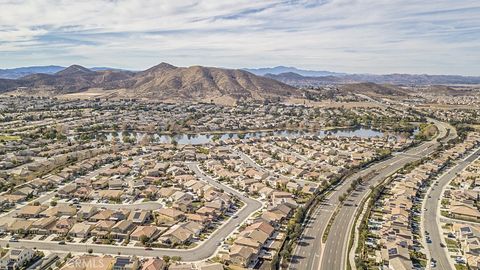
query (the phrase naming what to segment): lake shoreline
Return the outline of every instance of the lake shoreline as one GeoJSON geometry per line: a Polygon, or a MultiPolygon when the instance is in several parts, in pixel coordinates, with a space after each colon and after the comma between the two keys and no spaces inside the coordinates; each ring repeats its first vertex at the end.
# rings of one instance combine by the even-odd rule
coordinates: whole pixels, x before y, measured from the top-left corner
{"type": "MultiPolygon", "coordinates": [[[[232,139],[238,139],[259,138],[269,136],[277,136],[291,138],[307,135],[308,136],[316,136],[323,137],[327,136],[348,137],[360,137],[367,138],[388,136],[392,134],[371,128],[362,126],[344,126],[342,127],[331,127],[320,129],[275,129],[251,130],[247,130],[239,132],[231,131],[202,132],[196,133],[165,133],[147,132],[127,131],[128,137],[138,144],[145,136],[151,136],[153,141],[159,143],[172,143],[198,145],[227,140],[232,139]]],[[[117,138],[123,143],[123,134],[125,131],[98,131],[97,134],[103,134],[108,141],[117,138]]],[[[81,134],[91,134],[92,132],[82,133],[69,136],[69,139],[74,140],[81,134]]]]}

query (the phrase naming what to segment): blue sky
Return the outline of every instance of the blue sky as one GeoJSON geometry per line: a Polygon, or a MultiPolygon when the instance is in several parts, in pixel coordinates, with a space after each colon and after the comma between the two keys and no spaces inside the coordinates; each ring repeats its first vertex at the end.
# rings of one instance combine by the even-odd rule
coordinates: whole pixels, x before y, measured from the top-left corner
{"type": "Polygon", "coordinates": [[[0,0],[0,68],[52,64],[61,65],[80,64],[86,66],[109,66],[141,70],[165,61],[179,66],[202,65],[235,68],[285,65],[309,69],[364,73],[416,73],[480,75],[480,1],[454,0],[419,1],[415,0],[335,0],[301,1],[290,0],[280,1],[229,1],[111,0],[80,1],[66,0],[0,0]]]}

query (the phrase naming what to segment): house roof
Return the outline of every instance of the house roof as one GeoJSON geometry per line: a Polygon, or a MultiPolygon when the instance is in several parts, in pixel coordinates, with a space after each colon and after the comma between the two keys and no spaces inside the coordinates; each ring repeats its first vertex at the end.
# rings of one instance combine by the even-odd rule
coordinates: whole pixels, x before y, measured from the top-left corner
{"type": "Polygon", "coordinates": [[[252,255],[256,253],[255,249],[248,247],[235,244],[231,246],[230,251],[230,256],[239,256],[245,259],[245,260],[249,259],[252,255]]]}
{"type": "Polygon", "coordinates": [[[86,234],[92,229],[92,225],[87,223],[75,223],[72,227],[69,232],[75,234],[86,234]]]}
{"type": "Polygon", "coordinates": [[[18,215],[37,215],[39,214],[47,208],[46,206],[38,205],[39,206],[31,205],[27,205],[23,207],[18,211],[18,215]]]}
{"type": "Polygon", "coordinates": [[[162,208],[158,210],[157,211],[158,214],[172,218],[177,218],[185,214],[183,212],[173,208],[162,208]]]}
{"type": "Polygon", "coordinates": [[[139,226],[132,232],[131,237],[136,237],[140,238],[142,236],[151,237],[157,232],[157,228],[154,226],[139,226]]]}
{"type": "Polygon", "coordinates": [[[124,232],[130,228],[133,224],[133,222],[129,220],[121,220],[112,227],[112,229],[116,229],[121,231],[124,232]]]}
{"type": "Polygon", "coordinates": [[[142,269],[143,270],[160,270],[164,269],[167,265],[166,262],[161,259],[154,258],[150,258],[143,264],[142,269]]]}
{"type": "Polygon", "coordinates": [[[85,255],[80,256],[72,258],[72,263],[66,263],[60,270],[79,270],[78,265],[82,265],[81,270],[107,270],[111,268],[115,260],[112,256],[101,256],[85,255]]]}
{"type": "Polygon", "coordinates": [[[270,235],[273,233],[274,229],[275,228],[268,223],[263,221],[259,221],[259,222],[254,223],[245,228],[245,231],[249,231],[258,230],[262,231],[268,235],[270,235]]]}

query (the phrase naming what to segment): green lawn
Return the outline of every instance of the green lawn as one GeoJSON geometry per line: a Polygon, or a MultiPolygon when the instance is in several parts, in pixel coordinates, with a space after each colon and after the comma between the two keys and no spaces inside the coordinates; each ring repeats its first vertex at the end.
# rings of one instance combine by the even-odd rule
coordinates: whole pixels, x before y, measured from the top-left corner
{"type": "Polygon", "coordinates": [[[4,135],[0,135],[0,141],[20,141],[21,139],[21,137],[20,136],[4,135]]]}
{"type": "Polygon", "coordinates": [[[457,241],[447,238],[445,238],[446,243],[448,248],[458,248],[460,247],[457,241]]]}

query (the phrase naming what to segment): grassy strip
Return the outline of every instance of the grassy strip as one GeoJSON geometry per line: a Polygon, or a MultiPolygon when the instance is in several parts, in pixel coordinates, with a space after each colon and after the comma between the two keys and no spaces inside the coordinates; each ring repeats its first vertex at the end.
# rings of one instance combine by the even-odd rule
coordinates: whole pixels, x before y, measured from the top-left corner
{"type": "MultiPolygon", "coordinates": [[[[394,172],[375,187],[370,187],[371,190],[368,196],[363,199],[360,205],[361,209],[365,208],[365,205],[368,200],[368,204],[366,207],[366,211],[361,222],[358,230],[359,232],[358,246],[357,246],[355,251],[356,255],[356,260],[355,261],[357,268],[361,270],[366,269],[370,269],[368,265],[365,262],[365,247],[364,243],[368,235],[368,221],[370,217],[370,214],[376,201],[380,198],[383,193],[384,189],[391,183],[394,178],[393,175],[399,172],[403,173],[407,173],[424,162],[426,158],[422,158],[422,159],[408,163],[403,167],[394,172]]],[[[350,235],[349,246],[348,250],[352,249],[355,235],[355,228],[350,235]]],[[[360,216],[361,212],[357,212],[354,225],[356,224],[360,216]]],[[[351,269],[350,261],[347,259],[347,269],[351,269]]]]}
{"type": "MultiPolygon", "coordinates": [[[[378,162],[381,162],[391,157],[391,152],[382,155],[377,158],[366,163],[359,167],[352,169],[348,172],[340,177],[332,181],[328,187],[321,190],[316,193],[305,205],[302,210],[303,213],[301,221],[297,221],[298,224],[303,224],[304,221],[311,216],[312,213],[320,202],[338,186],[343,183],[346,179],[359,171],[365,169],[378,162]]],[[[292,254],[293,246],[296,242],[301,233],[294,232],[287,230],[287,236],[282,245],[278,253],[274,257],[272,261],[272,269],[280,269],[290,258],[292,254]]],[[[403,150],[408,149],[417,145],[419,143],[414,143],[402,149],[403,150]]],[[[331,223],[334,223],[332,218],[326,228],[331,227],[331,223]]],[[[303,226],[301,226],[302,231],[303,230],[303,226]]],[[[326,238],[328,236],[328,232],[326,238]]],[[[322,238],[323,241],[323,235],[322,238]]]]}
{"type": "Polygon", "coordinates": [[[12,135],[0,135],[0,141],[20,141],[21,139],[21,137],[20,136],[12,135]]]}
{"type": "MultiPolygon", "coordinates": [[[[354,227],[350,234],[349,242],[347,250],[349,252],[353,247],[354,240],[356,231],[355,229],[357,224],[359,221],[360,215],[364,212],[362,211],[357,213],[354,222],[354,227]]],[[[365,206],[366,202],[370,200],[370,196],[367,196],[359,205],[359,209],[365,209],[365,213],[362,220],[361,219],[362,224],[359,225],[358,231],[362,233],[362,225],[365,221],[365,217],[368,216],[369,218],[369,214],[371,210],[369,207],[365,208],[365,206]]],[[[347,270],[351,269],[350,261],[348,255],[347,264],[347,270]]],[[[360,243],[360,240],[363,239],[363,242],[366,237],[364,235],[360,234],[359,238],[358,243],[360,243]]]]}
{"type": "Polygon", "coordinates": [[[335,210],[334,212],[330,218],[328,223],[322,236],[322,243],[325,243],[328,237],[330,230],[337,215],[340,209],[340,204],[335,210]]]}
{"type": "MultiPolygon", "coordinates": [[[[369,269],[367,265],[364,262],[363,257],[358,254],[360,253],[364,255],[365,248],[364,244],[368,234],[368,219],[370,218],[370,214],[376,201],[381,197],[386,186],[393,180],[393,176],[389,176],[381,183],[375,187],[371,187],[371,190],[368,196],[363,199],[360,205],[360,209],[365,209],[365,214],[362,219],[358,229],[359,233],[358,245],[355,250],[356,256],[355,262],[358,269],[369,269]],[[366,207],[365,206],[368,200],[368,203],[366,207]]],[[[355,234],[355,229],[351,231],[348,250],[352,250],[355,234]]],[[[358,212],[355,219],[355,224],[357,223],[361,213],[362,212],[358,212]]],[[[347,269],[351,269],[350,261],[347,259],[347,269]]]]}

